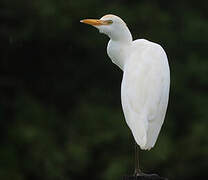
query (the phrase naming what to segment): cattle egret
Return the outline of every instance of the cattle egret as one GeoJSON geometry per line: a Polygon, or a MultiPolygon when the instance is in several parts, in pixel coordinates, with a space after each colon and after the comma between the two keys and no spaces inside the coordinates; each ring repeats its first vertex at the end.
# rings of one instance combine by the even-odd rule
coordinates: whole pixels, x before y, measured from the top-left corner
{"type": "MultiPolygon", "coordinates": [[[[170,80],[170,75],[168,61],[166,54],[162,47],[158,44],[142,39],[132,40],[132,36],[126,24],[120,17],[113,15],[106,15],[99,19],[85,19],[80,21],[80,22],[91,25],[98,29],[102,33],[106,34],[110,39],[107,46],[107,54],[113,62],[123,70],[123,76],[121,86],[121,102],[126,122],[130,129],[137,144],[144,150],[149,150],[154,146],[164,120],[168,103],[170,80]]],[[[141,170],[136,169],[138,174],[141,170]]]]}

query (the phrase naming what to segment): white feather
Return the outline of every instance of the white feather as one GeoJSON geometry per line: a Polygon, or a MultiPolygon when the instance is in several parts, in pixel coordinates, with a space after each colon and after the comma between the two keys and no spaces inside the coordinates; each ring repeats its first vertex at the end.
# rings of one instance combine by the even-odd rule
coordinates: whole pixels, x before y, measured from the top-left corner
{"type": "Polygon", "coordinates": [[[162,125],[164,120],[168,102],[169,90],[170,79],[169,68],[166,54],[165,53],[161,46],[146,40],[137,40],[133,42],[131,54],[128,61],[125,65],[121,89],[121,95],[122,105],[126,121],[131,130],[136,142],[140,145],[141,149],[151,149],[154,145],[156,141],[162,125]]]}
{"type": "Polygon", "coordinates": [[[138,145],[140,145],[141,149],[150,149],[154,146],[163,123],[165,116],[168,102],[170,81],[170,75],[167,57],[162,47],[155,43],[142,39],[132,41],[132,36],[128,28],[122,19],[114,15],[107,15],[98,20],[82,20],[82,22],[92,25],[99,29],[99,31],[109,36],[110,40],[107,48],[107,52],[112,61],[123,70],[123,76],[121,88],[121,98],[124,115],[127,123],[138,145]]]}

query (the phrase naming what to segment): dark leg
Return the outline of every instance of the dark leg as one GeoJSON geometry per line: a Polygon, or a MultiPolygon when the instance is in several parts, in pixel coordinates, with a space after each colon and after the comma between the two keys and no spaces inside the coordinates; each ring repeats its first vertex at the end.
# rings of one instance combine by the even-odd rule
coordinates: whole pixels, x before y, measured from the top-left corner
{"type": "Polygon", "coordinates": [[[128,176],[128,175],[123,177],[123,180],[169,180],[166,178],[161,177],[156,174],[148,174],[142,173],[141,169],[140,171],[139,162],[139,147],[136,143],[135,141],[135,171],[133,175],[128,176]]]}
{"type": "Polygon", "coordinates": [[[141,175],[142,173],[139,166],[139,147],[135,141],[135,170],[134,175],[137,176],[141,175]]]}

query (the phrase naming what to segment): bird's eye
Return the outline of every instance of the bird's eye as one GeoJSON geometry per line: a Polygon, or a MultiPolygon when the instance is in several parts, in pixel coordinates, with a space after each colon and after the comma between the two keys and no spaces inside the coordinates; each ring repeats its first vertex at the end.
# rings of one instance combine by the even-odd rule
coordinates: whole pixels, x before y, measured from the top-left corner
{"type": "Polygon", "coordinates": [[[111,20],[106,20],[106,22],[105,20],[106,24],[110,25],[111,24],[114,22],[111,20]]]}

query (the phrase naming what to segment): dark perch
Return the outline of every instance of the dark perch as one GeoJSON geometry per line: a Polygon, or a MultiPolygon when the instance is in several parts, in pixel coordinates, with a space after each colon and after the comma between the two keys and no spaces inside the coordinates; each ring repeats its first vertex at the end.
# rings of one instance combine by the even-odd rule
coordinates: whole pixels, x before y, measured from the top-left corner
{"type": "Polygon", "coordinates": [[[161,177],[156,174],[146,174],[142,173],[144,174],[136,176],[135,175],[129,176],[125,176],[124,175],[123,180],[169,180],[167,178],[161,177]]]}

